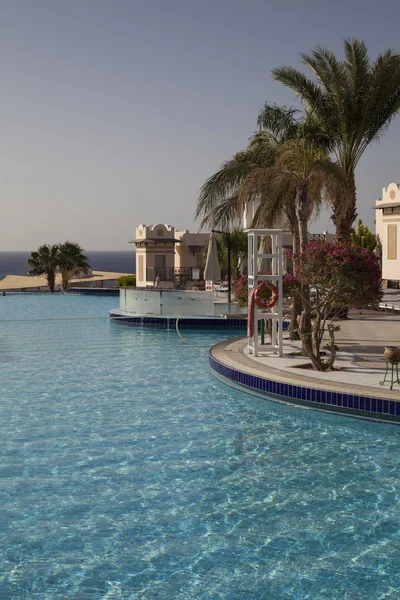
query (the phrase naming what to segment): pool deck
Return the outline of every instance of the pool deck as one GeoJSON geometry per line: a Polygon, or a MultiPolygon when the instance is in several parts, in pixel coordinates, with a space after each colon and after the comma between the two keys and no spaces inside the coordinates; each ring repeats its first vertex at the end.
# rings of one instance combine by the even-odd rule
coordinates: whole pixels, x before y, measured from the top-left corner
{"type": "MultiPolygon", "coordinates": [[[[284,340],[284,356],[280,358],[270,350],[268,346],[262,347],[261,356],[248,355],[247,338],[236,338],[219,343],[211,350],[210,359],[211,368],[227,383],[233,383],[240,387],[244,383],[244,387],[265,392],[275,389],[275,396],[287,396],[281,391],[295,388],[305,393],[293,397],[302,400],[311,400],[311,390],[324,391],[327,404],[335,404],[328,410],[336,410],[336,397],[340,397],[340,412],[345,412],[342,408],[348,405],[342,403],[342,397],[362,398],[362,405],[367,399],[392,400],[395,404],[387,402],[389,414],[400,415],[400,385],[395,384],[392,391],[389,383],[381,386],[386,366],[383,357],[384,347],[390,345],[400,346],[400,315],[374,311],[352,312],[349,319],[340,322],[341,330],[337,333],[338,357],[335,363],[336,371],[322,373],[300,367],[311,362],[305,357],[293,355],[299,352],[300,343],[284,340]],[[263,387],[265,379],[271,386],[263,387]],[[276,387],[271,388],[273,381],[276,387]],[[334,395],[335,401],[331,400],[334,395]]],[[[290,393],[283,401],[290,402],[290,393]]],[[[358,399],[355,408],[359,408],[361,404],[358,399]]],[[[348,407],[354,408],[352,400],[348,407]]],[[[368,415],[373,419],[379,416],[368,415]]],[[[322,407],[314,405],[317,409],[322,407]]]]}

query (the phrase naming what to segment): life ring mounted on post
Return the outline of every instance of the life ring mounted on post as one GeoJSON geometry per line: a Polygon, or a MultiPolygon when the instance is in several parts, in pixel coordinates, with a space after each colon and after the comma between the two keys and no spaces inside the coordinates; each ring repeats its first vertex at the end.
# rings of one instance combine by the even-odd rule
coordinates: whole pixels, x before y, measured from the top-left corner
{"type": "Polygon", "coordinates": [[[257,287],[254,293],[254,298],[255,302],[260,309],[265,310],[269,309],[276,305],[278,301],[278,291],[276,286],[271,282],[261,282],[257,287]],[[263,300],[260,295],[263,289],[265,289],[267,286],[272,292],[271,298],[269,302],[263,300]]]}

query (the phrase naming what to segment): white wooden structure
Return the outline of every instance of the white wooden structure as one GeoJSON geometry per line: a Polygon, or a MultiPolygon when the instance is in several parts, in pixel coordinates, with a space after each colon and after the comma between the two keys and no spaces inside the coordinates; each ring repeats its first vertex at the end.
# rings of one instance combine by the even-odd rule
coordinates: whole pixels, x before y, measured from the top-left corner
{"type": "Polygon", "coordinates": [[[249,298],[252,289],[257,287],[261,282],[266,281],[272,282],[276,287],[278,291],[278,302],[271,308],[267,311],[261,311],[259,307],[254,303],[254,319],[253,336],[249,340],[249,352],[258,357],[260,350],[260,346],[258,334],[259,326],[259,321],[263,319],[268,319],[272,321],[272,333],[271,331],[272,351],[278,353],[279,357],[283,356],[283,263],[282,230],[272,229],[251,229],[247,230],[248,236],[248,286],[249,298]],[[262,263],[266,263],[267,260],[270,267],[271,274],[261,274],[266,270],[262,268],[262,263]],[[265,253],[267,247],[271,248],[271,252],[265,253]]]}

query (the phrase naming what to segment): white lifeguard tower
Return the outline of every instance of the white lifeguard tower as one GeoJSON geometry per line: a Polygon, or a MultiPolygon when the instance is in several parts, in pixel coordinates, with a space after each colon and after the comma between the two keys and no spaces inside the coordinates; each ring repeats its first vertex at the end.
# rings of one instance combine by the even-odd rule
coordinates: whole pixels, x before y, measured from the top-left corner
{"type": "Polygon", "coordinates": [[[249,331],[253,331],[248,345],[250,355],[259,356],[260,351],[259,334],[259,322],[265,319],[272,320],[271,339],[271,345],[268,349],[269,352],[277,353],[279,357],[283,357],[283,261],[282,230],[272,229],[248,229],[248,281],[249,303],[249,320],[253,320],[249,325],[249,331]],[[271,282],[275,287],[278,294],[278,302],[266,311],[259,308],[255,302],[253,293],[262,282],[271,282]]]}

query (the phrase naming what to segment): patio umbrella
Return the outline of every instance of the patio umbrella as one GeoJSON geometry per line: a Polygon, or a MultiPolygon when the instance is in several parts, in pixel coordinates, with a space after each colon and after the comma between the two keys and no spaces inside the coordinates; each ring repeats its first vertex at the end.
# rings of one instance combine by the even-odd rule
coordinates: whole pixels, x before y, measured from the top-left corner
{"type": "Polygon", "coordinates": [[[217,281],[221,279],[220,265],[219,265],[217,244],[215,234],[211,233],[209,240],[205,269],[204,274],[204,279],[207,280],[217,281]]]}

